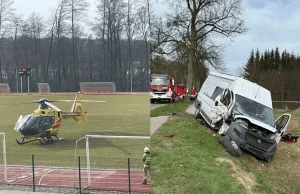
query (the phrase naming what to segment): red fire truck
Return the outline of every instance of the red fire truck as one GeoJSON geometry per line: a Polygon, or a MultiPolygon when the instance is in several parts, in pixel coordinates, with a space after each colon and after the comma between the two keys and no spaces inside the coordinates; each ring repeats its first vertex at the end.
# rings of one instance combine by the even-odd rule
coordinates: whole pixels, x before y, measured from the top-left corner
{"type": "Polygon", "coordinates": [[[184,99],[184,98],[186,95],[186,85],[182,84],[176,84],[175,90],[176,96],[176,97],[180,99],[184,99]]]}
{"type": "Polygon", "coordinates": [[[173,102],[177,99],[183,99],[186,94],[186,89],[185,85],[181,84],[179,84],[175,85],[174,81],[174,77],[172,77],[166,74],[151,74],[150,85],[150,101],[151,103],[155,103],[157,101],[163,101],[165,100],[169,102],[169,103],[173,102]]]}

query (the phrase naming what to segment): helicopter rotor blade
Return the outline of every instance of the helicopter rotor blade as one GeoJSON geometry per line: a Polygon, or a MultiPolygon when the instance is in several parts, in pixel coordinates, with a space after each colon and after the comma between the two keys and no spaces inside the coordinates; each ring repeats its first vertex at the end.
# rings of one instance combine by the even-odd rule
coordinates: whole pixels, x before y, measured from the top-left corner
{"type": "MultiPolygon", "coordinates": [[[[5,107],[14,106],[27,104],[40,103],[42,102],[39,100],[32,100],[29,102],[20,103],[12,104],[6,104],[0,105],[0,107],[5,107]]],[[[44,103],[49,102],[47,103],[54,102],[74,102],[75,100],[48,100],[43,102],[46,102],[44,103]]],[[[101,103],[108,102],[106,101],[90,100],[89,100],[76,100],[78,102],[88,102],[101,103]]],[[[54,106],[52,103],[51,105],[47,105],[50,106],[54,106]]],[[[56,107],[57,110],[61,110],[60,109],[56,107]]]]}
{"type": "Polygon", "coordinates": [[[44,103],[53,109],[59,112],[61,112],[61,109],[60,109],[54,105],[48,102],[44,102],[44,103]]]}
{"type": "MultiPolygon", "coordinates": [[[[94,103],[101,102],[102,103],[103,102],[108,102],[106,101],[91,100],[76,100],[77,103],[78,102],[96,102],[94,103]]],[[[53,102],[74,102],[75,100],[56,100],[53,102]]]]}
{"type": "MultiPolygon", "coordinates": [[[[42,101],[40,100],[32,100],[29,102],[34,103],[41,103],[42,101]]],[[[45,102],[58,102],[55,100],[46,100],[48,101],[44,101],[45,102]]]]}
{"type": "Polygon", "coordinates": [[[27,103],[29,102],[25,103],[20,103],[12,104],[8,104],[0,105],[0,107],[14,106],[28,104],[33,104],[31,102],[27,103]]]}

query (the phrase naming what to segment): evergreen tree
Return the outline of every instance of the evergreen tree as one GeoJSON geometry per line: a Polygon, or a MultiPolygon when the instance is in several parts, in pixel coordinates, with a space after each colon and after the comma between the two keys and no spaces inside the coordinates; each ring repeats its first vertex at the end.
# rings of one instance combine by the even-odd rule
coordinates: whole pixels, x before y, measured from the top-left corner
{"type": "Polygon", "coordinates": [[[276,47],[275,52],[274,66],[274,70],[279,70],[280,65],[281,61],[281,59],[279,49],[280,48],[276,47]]]}
{"type": "Polygon", "coordinates": [[[252,81],[252,77],[254,73],[255,69],[255,61],[254,50],[252,50],[250,54],[250,56],[248,60],[246,65],[244,67],[244,72],[242,76],[246,79],[250,81],[252,81]]]}
{"type": "Polygon", "coordinates": [[[296,57],[294,53],[292,52],[290,55],[289,70],[293,70],[296,68],[296,64],[297,60],[296,62],[296,57]]]}
{"type": "Polygon", "coordinates": [[[272,49],[270,55],[270,70],[274,71],[275,70],[276,72],[275,63],[275,54],[274,49],[272,49]]]}
{"type": "Polygon", "coordinates": [[[287,57],[286,50],[284,50],[281,55],[280,72],[281,71],[285,71],[287,62],[287,58],[286,55],[287,57]]]}
{"type": "Polygon", "coordinates": [[[257,49],[255,54],[255,58],[254,62],[256,67],[258,68],[260,64],[260,53],[258,49],[257,49]]]}

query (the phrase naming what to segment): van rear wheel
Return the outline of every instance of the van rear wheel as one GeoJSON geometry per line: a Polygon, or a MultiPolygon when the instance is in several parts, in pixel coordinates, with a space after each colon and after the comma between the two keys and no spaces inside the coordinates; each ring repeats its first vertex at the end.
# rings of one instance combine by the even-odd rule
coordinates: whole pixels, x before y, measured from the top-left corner
{"type": "Polygon", "coordinates": [[[229,154],[235,157],[239,157],[243,154],[241,149],[239,148],[237,144],[226,135],[222,136],[221,135],[220,140],[221,142],[224,147],[229,154]]]}

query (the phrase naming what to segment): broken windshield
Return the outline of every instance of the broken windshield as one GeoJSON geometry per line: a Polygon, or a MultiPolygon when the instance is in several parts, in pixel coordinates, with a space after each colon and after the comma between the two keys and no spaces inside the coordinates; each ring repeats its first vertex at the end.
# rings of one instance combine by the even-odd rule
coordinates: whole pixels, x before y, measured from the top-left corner
{"type": "Polygon", "coordinates": [[[236,115],[237,114],[247,116],[253,119],[257,120],[273,127],[275,126],[274,114],[272,109],[264,105],[244,97],[237,94],[236,93],[235,98],[236,98],[235,103],[234,109],[233,109],[236,115]]]}

